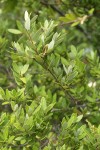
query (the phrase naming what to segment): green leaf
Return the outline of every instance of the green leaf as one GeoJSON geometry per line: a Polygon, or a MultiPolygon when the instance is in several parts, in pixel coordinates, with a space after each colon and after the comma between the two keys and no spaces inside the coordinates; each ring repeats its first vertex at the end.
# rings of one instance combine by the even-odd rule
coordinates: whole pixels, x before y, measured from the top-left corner
{"type": "Polygon", "coordinates": [[[10,103],[6,101],[7,102],[3,102],[2,105],[6,105],[10,103]]]}
{"type": "Polygon", "coordinates": [[[11,144],[14,139],[16,137],[13,135],[11,136],[10,136],[7,142],[10,144],[10,142],[11,144]]]}
{"type": "Polygon", "coordinates": [[[21,77],[24,73],[25,74],[29,67],[29,64],[25,64],[21,69],[21,77]]]}
{"type": "Polygon", "coordinates": [[[79,135],[79,139],[83,139],[87,134],[86,127],[86,125],[82,125],[78,130],[79,134],[78,137],[79,135]]]}
{"type": "Polygon", "coordinates": [[[63,43],[65,36],[66,38],[67,30],[66,33],[62,34],[56,41],[55,43],[55,47],[59,45],[62,41],[63,43]]]}
{"type": "Polygon", "coordinates": [[[59,149],[62,150],[66,150],[66,145],[65,144],[59,149]]]}
{"type": "Polygon", "coordinates": [[[32,128],[33,124],[34,126],[33,120],[33,116],[29,116],[31,117],[27,116],[29,114],[26,114],[26,117],[24,123],[23,127],[26,131],[32,128]]]}
{"type": "Polygon", "coordinates": [[[73,23],[72,22],[71,27],[72,27],[76,26],[81,22],[77,21],[73,23]]]}
{"type": "Polygon", "coordinates": [[[20,70],[19,66],[15,63],[12,64],[12,65],[15,72],[19,74],[20,74],[20,70]]]}
{"type": "Polygon", "coordinates": [[[43,108],[44,112],[47,107],[46,101],[45,97],[42,97],[41,102],[42,110],[43,108]]]}
{"type": "Polygon", "coordinates": [[[35,15],[31,20],[31,24],[33,24],[36,20],[38,16],[39,15],[35,15]]]}
{"type": "Polygon", "coordinates": [[[94,8],[90,9],[88,12],[91,16],[93,14],[94,10],[94,8]]]}
{"type": "Polygon", "coordinates": [[[6,90],[6,100],[9,100],[11,96],[10,92],[7,88],[6,90]]]}
{"type": "Polygon", "coordinates": [[[76,46],[71,45],[71,51],[74,56],[75,58],[77,54],[77,51],[75,47],[76,46]]]}
{"type": "Polygon", "coordinates": [[[66,73],[67,75],[67,69],[63,63],[64,72],[65,70],[66,73]]]}
{"type": "Polygon", "coordinates": [[[68,82],[69,81],[71,81],[79,74],[77,73],[79,72],[75,71],[71,73],[70,76],[67,77],[68,82]]]}
{"type": "Polygon", "coordinates": [[[71,127],[72,124],[76,122],[77,118],[77,115],[76,114],[72,114],[72,115],[68,121],[67,126],[67,128],[71,127]]]}
{"type": "Polygon", "coordinates": [[[15,118],[16,118],[15,114],[11,114],[10,121],[11,125],[12,124],[15,122],[15,118]]]}
{"type": "Polygon", "coordinates": [[[16,111],[18,108],[18,104],[14,104],[16,103],[13,101],[11,101],[11,107],[13,111],[16,111]]]}
{"type": "Polygon", "coordinates": [[[26,139],[23,139],[19,142],[22,144],[24,144],[26,141],[26,139]]]}
{"type": "Polygon", "coordinates": [[[66,67],[68,65],[68,61],[63,57],[61,57],[61,61],[63,65],[64,64],[66,67]]]}
{"type": "Polygon", "coordinates": [[[49,105],[45,111],[45,113],[49,112],[54,106],[56,103],[53,103],[49,105]]]}
{"type": "Polygon", "coordinates": [[[4,90],[0,87],[0,99],[4,99],[5,95],[5,94],[4,90]]]}
{"type": "Polygon", "coordinates": [[[41,105],[39,105],[35,110],[33,113],[33,115],[34,115],[40,111],[41,107],[41,105]]]}
{"type": "Polygon", "coordinates": [[[8,130],[9,132],[8,127],[9,126],[5,126],[5,129],[3,131],[4,140],[7,140],[8,136],[8,130]]]}
{"type": "Polygon", "coordinates": [[[21,81],[26,84],[26,78],[24,77],[19,79],[21,80],[21,81]]]}
{"type": "Polygon", "coordinates": [[[23,26],[20,22],[20,21],[17,20],[17,24],[18,28],[21,32],[25,31],[23,26]]]}
{"type": "Polygon", "coordinates": [[[44,62],[44,61],[39,55],[35,55],[35,59],[39,64],[43,64],[44,62]]]}
{"type": "Polygon", "coordinates": [[[68,13],[70,14],[66,14],[65,17],[59,17],[60,20],[67,23],[74,22],[76,19],[77,21],[77,16],[73,13],[68,13]]]}
{"type": "Polygon", "coordinates": [[[53,40],[48,44],[48,48],[47,52],[48,54],[53,51],[55,41],[53,40]]]}
{"type": "Polygon", "coordinates": [[[86,99],[90,102],[95,102],[95,99],[94,98],[89,96],[90,95],[86,95],[86,99]]]}
{"type": "Polygon", "coordinates": [[[22,34],[22,32],[16,29],[8,29],[9,32],[13,34],[22,34]]]}
{"type": "Polygon", "coordinates": [[[21,123],[17,122],[13,124],[16,129],[20,131],[24,131],[24,128],[19,124],[21,123]]]}
{"type": "Polygon", "coordinates": [[[79,122],[83,117],[83,115],[79,115],[77,118],[76,122],[79,122]]]}
{"type": "Polygon", "coordinates": [[[19,140],[23,139],[23,136],[20,136],[14,139],[17,141],[21,141],[19,140]]]}

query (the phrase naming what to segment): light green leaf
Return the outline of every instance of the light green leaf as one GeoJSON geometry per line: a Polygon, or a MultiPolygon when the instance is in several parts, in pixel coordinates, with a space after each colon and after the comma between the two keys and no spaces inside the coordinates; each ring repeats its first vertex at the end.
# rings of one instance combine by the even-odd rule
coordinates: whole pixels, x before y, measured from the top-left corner
{"type": "Polygon", "coordinates": [[[46,99],[43,97],[42,96],[41,103],[42,108],[45,112],[46,107],[47,109],[46,99]]]}
{"type": "Polygon", "coordinates": [[[62,150],[66,150],[66,145],[65,144],[59,149],[62,150]]]}
{"type": "Polygon", "coordinates": [[[72,22],[71,27],[72,27],[76,26],[81,22],[77,21],[73,23],[72,22]]]}
{"type": "Polygon", "coordinates": [[[94,10],[94,8],[90,9],[88,12],[91,16],[93,14],[94,10]]]}
{"type": "Polygon", "coordinates": [[[86,95],[86,99],[90,102],[95,102],[95,99],[94,98],[89,96],[90,95],[86,95]]]}
{"type": "Polygon", "coordinates": [[[15,120],[16,116],[15,118],[15,114],[11,114],[10,121],[11,124],[13,124],[15,120]]]}
{"type": "Polygon", "coordinates": [[[19,124],[21,123],[17,122],[13,124],[15,128],[21,131],[24,131],[24,128],[19,124]]]}
{"type": "Polygon", "coordinates": [[[43,64],[44,62],[44,61],[39,55],[35,55],[35,59],[38,63],[43,64]]]}
{"type": "Polygon", "coordinates": [[[8,29],[9,32],[15,34],[22,34],[22,32],[16,29],[8,29]]]}
{"type": "Polygon", "coordinates": [[[15,72],[19,74],[20,74],[20,70],[19,66],[15,63],[12,64],[12,65],[15,72]]]}
{"type": "Polygon", "coordinates": [[[54,106],[56,103],[53,103],[51,104],[46,108],[45,113],[49,112],[54,106]]]}
{"type": "Polygon", "coordinates": [[[75,71],[71,73],[70,76],[68,76],[67,80],[69,81],[73,81],[71,80],[73,79],[79,74],[77,73],[79,72],[75,71]]]}
{"type": "Polygon", "coordinates": [[[23,32],[25,30],[23,26],[20,21],[17,20],[16,22],[17,22],[18,29],[23,32]]]}
{"type": "Polygon", "coordinates": [[[76,122],[77,118],[77,115],[76,114],[72,114],[72,115],[68,121],[67,126],[67,128],[71,127],[72,124],[76,122]]]}
{"type": "Polygon", "coordinates": [[[77,56],[77,51],[75,47],[76,46],[71,45],[71,51],[75,58],[76,54],[77,56]]]}
{"type": "Polygon", "coordinates": [[[3,131],[4,140],[7,140],[8,134],[8,126],[5,126],[5,129],[3,131]]]}
{"type": "Polygon", "coordinates": [[[77,20],[77,16],[73,13],[68,13],[70,14],[66,14],[64,17],[60,17],[59,19],[64,22],[69,23],[73,21],[74,23],[74,20],[77,20]]]}
{"type": "Polygon", "coordinates": [[[21,75],[25,74],[29,67],[29,64],[25,64],[21,69],[21,75]]]}
{"type": "Polygon", "coordinates": [[[63,63],[64,72],[65,70],[66,73],[67,75],[67,69],[63,63]]]}
{"type": "Polygon", "coordinates": [[[33,115],[34,115],[40,111],[41,107],[41,105],[39,105],[35,110],[33,113],[33,115]]]}
{"type": "Polygon", "coordinates": [[[34,125],[33,120],[33,116],[31,116],[29,117],[28,115],[28,119],[26,116],[23,127],[25,130],[28,130],[34,125]]]}
{"type": "Polygon", "coordinates": [[[21,81],[26,84],[26,78],[24,77],[19,79],[21,80],[21,81]]]}
{"type": "Polygon", "coordinates": [[[83,115],[79,115],[77,118],[76,122],[79,122],[83,117],[83,115]]]}
{"type": "Polygon", "coordinates": [[[61,57],[61,61],[63,65],[64,64],[66,67],[68,65],[68,61],[63,57],[61,57]]]}
{"type": "Polygon", "coordinates": [[[23,139],[23,136],[20,136],[14,139],[17,141],[21,141],[19,140],[23,139]]]}
{"type": "Polygon", "coordinates": [[[13,134],[12,136],[10,136],[7,142],[10,143],[12,142],[15,137],[13,134]]]}
{"type": "Polygon", "coordinates": [[[6,105],[10,103],[6,101],[7,102],[3,102],[2,105],[6,105]]]}
{"type": "Polygon", "coordinates": [[[53,40],[48,44],[48,48],[47,53],[53,52],[51,51],[53,50],[55,41],[53,40]]]}
{"type": "Polygon", "coordinates": [[[10,92],[7,88],[6,90],[6,100],[9,100],[11,96],[10,92]]]}
{"type": "Polygon", "coordinates": [[[26,139],[23,139],[19,142],[22,144],[24,144],[26,141],[26,139]]]}

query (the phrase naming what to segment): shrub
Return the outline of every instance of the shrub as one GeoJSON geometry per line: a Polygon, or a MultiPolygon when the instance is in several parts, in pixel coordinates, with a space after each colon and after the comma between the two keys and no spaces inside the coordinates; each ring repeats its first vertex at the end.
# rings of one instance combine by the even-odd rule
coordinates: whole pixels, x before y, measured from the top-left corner
{"type": "Polygon", "coordinates": [[[51,21],[45,20],[44,23],[37,21],[36,22],[37,16],[35,16],[31,19],[27,11],[26,10],[24,16],[25,20],[23,24],[17,21],[18,30],[14,29],[9,29],[9,32],[16,34],[22,34],[17,41],[12,43],[13,48],[10,52],[11,61],[12,67],[12,72],[14,80],[14,88],[0,88],[0,100],[2,105],[1,110],[0,126],[1,130],[0,135],[0,146],[2,150],[14,150],[20,149],[27,150],[31,149],[36,150],[40,149],[47,150],[91,150],[100,150],[100,135],[99,106],[100,94],[99,90],[100,78],[100,68],[99,57],[97,54],[97,52],[92,50],[87,53],[85,49],[81,49],[72,45],[68,48],[66,48],[66,35],[68,39],[68,37],[65,29],[59,30],[57,22],[50,20],[51,21]]]}

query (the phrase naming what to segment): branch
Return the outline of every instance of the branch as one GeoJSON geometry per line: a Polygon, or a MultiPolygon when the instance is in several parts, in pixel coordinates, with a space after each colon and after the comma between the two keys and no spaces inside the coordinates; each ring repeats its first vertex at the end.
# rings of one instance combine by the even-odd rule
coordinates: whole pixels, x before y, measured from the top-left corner
{"type": "MultiPolygon", "coordinates": [[[[52,9],[62,16],[64,16],[64,13],[55,6],[54,5],[54,4],[43,2],[45,1],[40,1],[40,3],[48,7],[50,6],[52,9]]],[[[56,3],[56,5],[57,5],[57,4],[56,3]]]]}
{"type": "MultiPolygon", "coordinates": [[[[40,1],[40,3],[48,7],[49,6],[61,16],[65,16],[65,14],[55,6],[53,5],[55,4],[50,4],[43,1],[40,1]]],[[[76,28],[77,29],[85,35],[90,42],[94,42],[91,40],[91,38],[87,32],[79,25],[77,25],[76,28]]],[[[64,4],[64,3],[63,2],[63,4],[64,4]]]]}
{"type": "Polygon", "coordinates": [[[45,66],[45,62],[43,58],[41,56],[42,61],[43,59],[44,64],[39,63],[34,57],[34,59],[37,63],[41,65],[43,68],[49,72],[49,75],[50,73],[56,83],[59,85],[60,89],[62,89],[64,92],[67,98],[67,96],[68,96],[72,103],[73,104],[75,105],[76,103],[75,98],[73,98],[73,96],[69,93],[67,89],[65,88],[64,87],[59,81],[55,74],[54,74],[52,70],[51,71],[47,65],[47,62],[45,66]]]}

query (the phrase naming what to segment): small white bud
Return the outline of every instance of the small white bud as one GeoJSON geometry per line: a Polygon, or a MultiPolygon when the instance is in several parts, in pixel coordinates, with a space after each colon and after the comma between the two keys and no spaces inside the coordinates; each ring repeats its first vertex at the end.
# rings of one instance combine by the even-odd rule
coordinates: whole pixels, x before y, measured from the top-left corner
{"type": "Polygon", "coordinates": [[[47,29],[49,25],[48,20],[45,20],[44,24],[44,28],[47,29]]]}
{"type": "Polygon", "coordinates": [[[95,87],[96,86],[96,82],[92,82],[92,81],[88,83],[88,86],[91,87],[95,87]]]}
{"type": "Polygon", "coordinates": [[[26,10],[24,15],[25,21],[25,28],[28,30],[30,30],[30,19],[29,15],[27,11],[26,10]]]}

